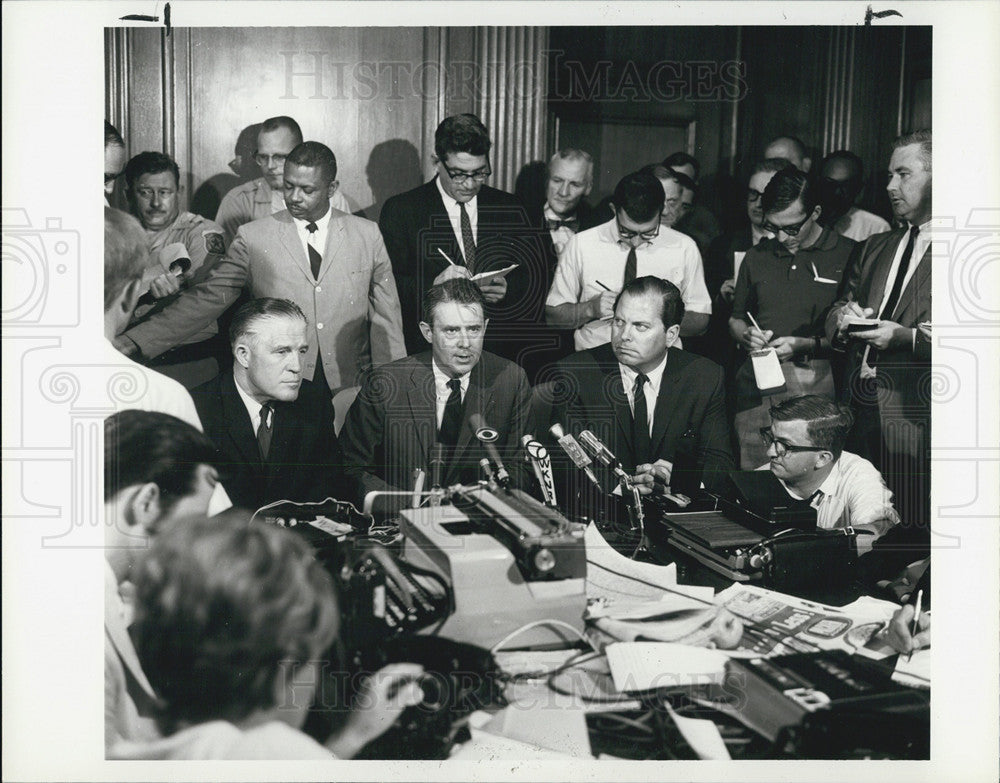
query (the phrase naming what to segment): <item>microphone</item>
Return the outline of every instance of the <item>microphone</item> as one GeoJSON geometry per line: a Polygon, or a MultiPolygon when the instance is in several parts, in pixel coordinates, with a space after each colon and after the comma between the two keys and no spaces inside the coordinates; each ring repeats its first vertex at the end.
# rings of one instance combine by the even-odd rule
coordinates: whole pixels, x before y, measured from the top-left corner
{"type": "Polygon", "coordinates": [[[545,503],[552,507],[556,507],[557,503],[550,457],[545,447],[530,434],[526,434],[521,439],[541,489],[545,503]]]}
{"type": "Polygon", "coordinates": [[[494,443],[500,435],[497,430],[488,426],[481,415],[477,413],[472,413],[469,418],[470,423],[474,430],[476,437],[483,445],[489,457],[496,467],[495,478],[497,483],[506,489],[510,489],[510,477],[494,443]]]}
{"type": "Polygon", "coordinates": [[[428,460],[431,473],[432,485],[431,505],[440,505],[440,501],[442,493],[442,476],[444,468],[444,446],[439,442],[435,442],[431,447],[429,460],[428,460]]]}
{"type": "Polygon", "coordinates": [[[557,441],[576,466],[584,471],[590,481],[603,493],[601,486],[591,467],[592,462],[572,435],[565,433],[561,425],[557,423],[550,426],[550,432],[556,437],[557,441]]]}
{"type": "Polygon", "coordinates": [[[604,465],[611,468],[617,477],[627,479],[631,484],[631,478],[624,470],[614,454],[608,449],[606,445],[589,430],[585,430],[580,433],[580,440],[587,449],[593,454],[596,459],[604,465]]]}

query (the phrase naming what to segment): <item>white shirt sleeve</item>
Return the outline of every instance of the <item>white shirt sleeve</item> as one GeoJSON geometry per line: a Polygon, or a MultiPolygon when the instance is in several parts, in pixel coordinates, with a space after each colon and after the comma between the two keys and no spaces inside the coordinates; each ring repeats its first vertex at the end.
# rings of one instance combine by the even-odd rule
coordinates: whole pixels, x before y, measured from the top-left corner
{"type": "Polygon", "coordinates": [[[684,286],[681,291],[682,300],[686,311],[708,314],[712,314],[712,304],[705,281],[703,263],[696,244],[688,238],[689,242],[685,243],[684,254],[684,286]]]}
{"type": "Polygon", "coordinates": [[[546,306],[556,306],[568,303],[579,303],[583,288],[582,269],[582,256],[577,235],[570,239],[559,258],[551,287],[546,300],[546,306]]]}

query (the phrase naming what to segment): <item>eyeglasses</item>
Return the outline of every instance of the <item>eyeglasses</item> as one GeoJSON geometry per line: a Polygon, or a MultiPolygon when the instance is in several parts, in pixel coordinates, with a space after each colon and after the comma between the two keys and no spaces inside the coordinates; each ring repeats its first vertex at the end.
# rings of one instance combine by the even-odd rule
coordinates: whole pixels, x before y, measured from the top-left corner
{"type": "Polygon", "coordinates": [[[283,166],[287,158],[286,154],[267,155],[255,152],[254,157],[255,162],[261,167],[270,167],[271,163],[277,166],[283,166]]]}
{"type": "Polygon", "coordinates": [[[790,452],[819,452],[829,450],[821,447],[795,445],[775,438],[772,431],[769,427],[762,427],[759,431],[760,436],[767,449],[774,445],[776,455],[781,458],[790,452]]]}
{"type": "Polygon", "coordinates": [[[776,235],[781,232],[790,237],[797,236],[803,227],[812,217],[812,212],[798,223],[786,226],[776,226],[765,220],[762,226],[763,230],[776,235]]]}
{"type": "Polygon", "coordinates": [[[755,203],[761,199],[762,199],[763,193],[754,189],[749,189],[747,195],[747,199],[749,203],[755,203]]]}
{"type": "Polygon", "coordinates": [[[450,180],[458,184],[465,184],[471,180],[478,183],[482,183],[491,176],[492,170],[488,165],[486,168],[471,172],[460,170],[453,170],[449,168],[442,163],[442,167],[447,174],[450,180]]]}
{"type": "Polygon", "coordinates": [[[616,226],[620,237],[625,240],[630,240],[638,237],[645,241],[649,241],[657,237],[660,231],[660,224],[658,223],[654,229],[646,232],[639,232],[624,228],[616,215],[616,226]]]}

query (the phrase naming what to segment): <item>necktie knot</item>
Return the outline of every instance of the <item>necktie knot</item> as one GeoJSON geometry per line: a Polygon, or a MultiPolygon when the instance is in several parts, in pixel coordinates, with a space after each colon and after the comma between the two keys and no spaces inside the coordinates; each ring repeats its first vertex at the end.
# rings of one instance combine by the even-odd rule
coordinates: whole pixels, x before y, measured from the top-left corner
{"type": "Polygon", "coordinates": [[[448,389],[449,388],[453,394],[456,392],[460,393],[461,387],[461,381],[458,379],[452,379],[447,382],[448,389]]]}
{"type": "Polygon", "coordinates": [[[261,426],[267,429],[271,429],[271,421],[270,417],[272,409],[270,401],[262,405],[260,411],[261,426]]]}
{"type": "Polygon", "coordinates": [[[645,385],[650,379],[643,373],[639,372],[636,377],[634,388],[636,395],[641,394],[645,385]]]}
{"type": "Polygon", "coordinates": [[[310,222],[306,224],[306,229],[310,234],[314,234],[318,229],[318,225],[314,222],[310,222]]]}

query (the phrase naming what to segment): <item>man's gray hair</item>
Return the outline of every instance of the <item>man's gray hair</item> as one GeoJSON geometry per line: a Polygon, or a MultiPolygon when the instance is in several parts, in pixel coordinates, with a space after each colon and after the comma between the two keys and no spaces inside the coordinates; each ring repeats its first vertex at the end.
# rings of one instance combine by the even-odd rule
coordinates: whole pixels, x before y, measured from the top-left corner
{"type": "Polygon", "coordinates": [[[892,151],[908,146],[915,145],[919,145],[919,158],[926,172],[931,172],[932,168],[932,133],[930,129],[922,129],[909,133],[905,134],[895,139],[892,145],[892,151]]]}
{"type": "Polygon", "coordinates": [[[578,148],[564,148],[554,153],[550,159],[548,167],[550,173],[552,165],[558,160],[562,160],[571,162],[576,161],[584,161],[587,166],[586,173],[587,181],[591,182],[593,178],[593,173],[594,165],[592,156],[587,152],[578,148]]]}

